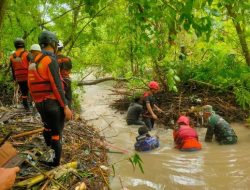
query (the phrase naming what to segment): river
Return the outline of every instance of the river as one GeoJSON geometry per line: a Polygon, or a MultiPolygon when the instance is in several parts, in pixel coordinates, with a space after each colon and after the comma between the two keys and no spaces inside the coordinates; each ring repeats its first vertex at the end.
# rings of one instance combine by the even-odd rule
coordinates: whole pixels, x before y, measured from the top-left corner
{"type": "Polygon", "coordinates": [[[82,98],[82,115],[89,123],[93,125],[105,136],[107,141],[117,148],[110,148],[115,151],[122,149],[128,151],[128,154],[109,154],[110,163],[117,163],[114,165],[115,171],[115,177],[111,176],[110,183],[112,190],[120,190],[123,186],[130,190],[187,190],[191,189],[200,190],[246,190],[250,189],[250,131],[241,124],[236,123],[232,124],[240,141],[235,145],[219,145],[215,142],[211,143],[204,142],[204,138],[206,129],[202,128],[198,128],[197,130],[203,146],[202,150],[198,152],[182,152],[173,148],[172,130],[164,130],[156,127],[151,133],[153,135],[158,135],[160,139],[160,147],[150,152],[138,153],[143,161],[144,175],[137,167],[134,172],[132,165],[126,159],[135,152],[133,147],[138,128],[135,126],[128,126],[125,121],[125,114],[113,109],[109,106],[112,101],[117,98],[109,89],[112,89],[113,82],[105,82],[97,85],[85,86],[85,93],[82,98]]]}

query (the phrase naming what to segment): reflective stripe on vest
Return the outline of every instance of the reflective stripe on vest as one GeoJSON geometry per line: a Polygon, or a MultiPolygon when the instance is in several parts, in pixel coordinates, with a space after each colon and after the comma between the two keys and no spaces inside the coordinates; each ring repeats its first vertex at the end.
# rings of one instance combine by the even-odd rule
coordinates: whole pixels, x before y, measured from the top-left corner
{"type": "Polygon", "coordinates": [[[44,57],[46,57],[46,55],[41,55],[37,60],[35,57],[35,62],[30,64],[29,67],[28,77],[29,89],[32,97],[35,102],[38,102],[36,101],[42,98],[40,97],[45,97],[53,93],[51,84],[49,80],[48,79],[44,79],[39,73],[38,70],[38,66],[44,57]]]}
{"type": "Polygon", "coordinates": [[[12,58],[11,59],[12,65],[14,72],[14,76],[15,74],[16,81],[27,81],[28,73],[28,63],[25,62],[23,57],[23,53],[27,52],[26,51],[22,51],[18,57],[16,54],[17,53],[14,53],[12,58]]]}

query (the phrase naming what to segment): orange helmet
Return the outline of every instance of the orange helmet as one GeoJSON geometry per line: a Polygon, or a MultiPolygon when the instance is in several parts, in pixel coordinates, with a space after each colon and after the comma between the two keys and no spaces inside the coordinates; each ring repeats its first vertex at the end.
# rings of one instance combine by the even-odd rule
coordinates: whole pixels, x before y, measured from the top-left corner
{"type": "Polygon", "coordinates": [[[160,88],[159,84],[155,81],[150,81],[152,82],[149,82],[148,86],[150,89],[159,90],[160,88]]]}

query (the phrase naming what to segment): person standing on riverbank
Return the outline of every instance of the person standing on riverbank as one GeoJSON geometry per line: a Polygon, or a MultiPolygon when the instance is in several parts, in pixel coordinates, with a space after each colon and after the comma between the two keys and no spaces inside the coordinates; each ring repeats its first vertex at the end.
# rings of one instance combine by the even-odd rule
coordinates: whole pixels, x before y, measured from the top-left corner
{"type": "Polygon", "coordinates": [[[149,131],[154,127],[154,121],[159,118],[157,116],[154,112],[154,110],[158,110],[156,111],[161,112],[163,111],[157,106],[156,105],[156,100],[154,96],[160,89],[160,88],[159,84],[155,81],[152,81],[148,83],[149,91],[145,92],[143,95],[143,110],[144,108],[143,115],[143,121],[144,121],[146,126],[148,127],[149,131]]]}
{"type": "Polygon", "coordinates": [[[238,139],[237,136],[232,128],[227,121],[213,111],[213,109],[211,105],[206,105],[202,107],[203,113],[203,115],[204,117],[207,122],[207,130],[205,138],[206,143],[207,142],[212,142],[213,136],[214,134],[216,141],[220,144],[233,144],[237,143],[238,139]]]}
{"type": "Polygon", "coordinates": [[[10,66],[12,70],[13,80],[17,82],[20,88],[21,93],[22,103],[25,109],[25,110],[29,111],[30,107],[29,109],[28,96],[29,92],[27,80],[28,80],[28,69],[30,60],[30,56],[28,52],[28,51],[25,50],[25,41],[21,38],[16,38],[14,41],[14,45],[16,49],[16,50],[10,57],[10,66]]]}
{"type": "Polygon", "coordinates": [[[33,63],[29,65],[28,79],[28,83],[31,95],[36,105],[36,107],[40,115],[44,124],[44,129],[43,134],[45,141],[46,145],[51,147],[55,151],[55,156],[52,162],[42,161],[45,165],[54,167],[60,165],[60,161],[62,149],[62,133],[64,126],[65,119],[67,120],[72,119],[72,113],[68,106],[66,98],[64,93],[62,79],[59,72],[59,66],[56,60],[55,54],[57,50],[58,41],[57,36],[53,33],[49,31],[43,31],[38,38],[39,44],[42,48],[42,52],[37,55],[33,63]]]}
{"type": "Polygon", "coordinates": [[[65,95],[66,99],[67,99],[69,108],[71,108],[72,100],[72,95],[71,80],[70,75],[72,67],[72,63],[70,58],[62,54],[62,49],[63,51],[64,46],[62,42],[63,41],[59,41],[57,55],[57,61],[59,65],[60,69],[60,73],[63,79],[65,95]]]}

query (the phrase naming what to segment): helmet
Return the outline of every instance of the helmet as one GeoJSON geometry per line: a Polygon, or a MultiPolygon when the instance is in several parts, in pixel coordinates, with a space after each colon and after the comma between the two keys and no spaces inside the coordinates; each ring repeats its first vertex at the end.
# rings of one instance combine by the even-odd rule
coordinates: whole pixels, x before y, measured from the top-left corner
{"type": "Polygon", "coordinates": [[[58,50],[62,50],[64,47],[63,42],[60,40],[59,39],[58,46],[58,50]]]}
{"type": "Polygon", "coordinates": [[[156,81],[153,81],[149,82],[148,86],[150,89],[159,90],[160,89],[159,85],[156,81]]]}
{"type": "Polygon", "coordinates": [[[33,44],[30,49],[32,52],[32,50],[35,51],[41,51],[41,46],[40,48],[39,44],[33,44]]]}
{"type": "Polygon", "coordinates": [[[204,113],[212,113],[213,111],[213,107],[210,105],[206,105],[202,107],[203,114],[204,113]]]}
{"type": "Polygon", "coordinates": [[[149,131],[147,127],[145,126],[141,127],[138,129],[138,134],[141,135],[147,134],[149,131]]]}
{"type": "Polygon", "coordinates": [[[14,44],[15,48],[24,48],[25,46],[25,41],[21,38],[17,38],[14,40],[14,44]]]}
{"type": "Polygon", "coordinates": [[[180,123],[187,125],[189,125],[190,121],[188,117],[184,116],[180,116],[177,121],[177,124],[182,124],[180,123]]]}
{"type": "Polygon", "coordinates": [[[58,42],[57,36],[52,32],[48,31],[42,31],[39,36],[38,38],[38,42],[41,47],[44,47],[44,44],[49,44],[53,46],[55,48],[54,46],[57,46],[58,42]]]}

